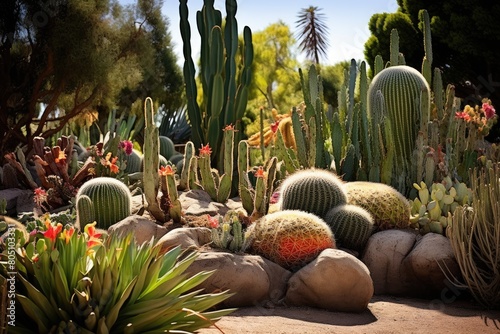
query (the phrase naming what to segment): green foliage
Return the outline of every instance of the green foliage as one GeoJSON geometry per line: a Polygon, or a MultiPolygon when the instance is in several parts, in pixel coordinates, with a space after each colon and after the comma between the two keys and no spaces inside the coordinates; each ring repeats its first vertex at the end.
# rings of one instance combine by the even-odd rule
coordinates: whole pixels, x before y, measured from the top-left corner
{"type": "MultiPolygon", "coordinates": [[[[47,222],[46,226],[26,239],[16,232],[17,252],[16,270],[18,280],[16,284],[16,316],[27,321],[16,322],[16,326],[8,328],[11,333],[83,332],[88,333],[170,331],[181,330],[189,334],[201,328],[210,326],[222,316],[234,311],[230,309],[209,310],[230,296],[226,291],[215,294],[202,294],[194,288],[210,276],[210,272],[202,272],[188,277],[184,272],[197,257],[197,253],[182,254],[179,247],[162,254],[160,245],[154,245],[153,241],[140,245],[136,244],[132,235],[121,237],[112,235],[105,239],[89,224],[80,232],[69,226],[47,222]]],[[[10,278],[7,263],[2,261],[0,268],[0,279],[10,278]]]]}
{"type": "Polygon", "coordinates": [[[337,246],[358,251],[362,251],[365,247],[366,243],[374,230],[374,219],[368,211],[359,206],[346,204],[344,205],[339,205],[330,209],[324,219],[325,221],[331,228],[336,240],[337,246]]]}
{"type": "Polygon", "coordinates": [[[170,42],[167,22],[161,16],[161,4],[152,0],[139,0],[137,6],[132,5],[125,9],[116,3],[97,1],[88,3],[75,0],[58,1],[50,4],[20,0],[14,0],[3,6],[0,16],[0,36],[3,42],[3,52],[0,63],[5,72],[0,85],[0,90],[4,92],[0,100],[1,112],[5,117],[0,126],[0,152],[13,151],[19,144],[31,147],[32,139],[37,136],[48,138],[58,133],[71,120],[82,113],[99,111],[100,121],[105,123],[107,114],[117,107],[126,114],[133,102],[147,92],[156,98],[161,98],[164,105],[180,104],[180,92],[182,80],[170,42]],[[35,17],[41,20],[30,20],[35,17]]]}
{"type": "Polygon", "coordinates": [[[99,228],[106,229],[113,224],[131,215],[131,205],[132,197],[130,191],[126,185],[120,181],[113,178],[105,177],[98,177],[88,181],[81,186],[76,196],[76,209],[80,226],[84,226],[95,221],[97,222],[99,228]]]}
{"type": "Polygon", "coordinates": [[[305,265],[318,256],[320,252],[327,248],[335,248],[335,241],[332,232],[326,223],[320,218],[313,214],[297,210],[284,210],[268,214],[248,227],[246,237],[252,239],[251,251],[261,255],[289,270],[296,270],[305,265]]]}
{"type": "Polygon", "coordinates": [[[335,174],[326,170],[316,169],[307,169],[298,171],[284,179],[280,188],[280,200],[279,205],[282,210],[299,210],[315,214],[320,217],[324,217],[331,208],[346,203],[346,194],[341,179],[335,174]]]}
{"type": "Polygon", "coordinates": [[[241,212],[230,210],[223,217],[215,218],[209,217],[211,226],[212,244],[217,248],[223,249],[235,253],[244,253],[248,248],[251,242],[251,239],[246,237],[245,231],[242,224],[247,220],[246,216],[241,212]]]}

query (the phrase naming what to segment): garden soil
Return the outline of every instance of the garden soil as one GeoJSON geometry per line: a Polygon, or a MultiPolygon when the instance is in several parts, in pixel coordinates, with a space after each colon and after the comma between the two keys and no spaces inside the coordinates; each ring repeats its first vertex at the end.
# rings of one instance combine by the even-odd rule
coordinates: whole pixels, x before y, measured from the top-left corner
{"type": "Polygon", "coordinates": [[[440,300],[427,300],[403,298],[388,296],[374,296],[368,306],[367,310],[361,313],[350,313],[332,312],[311,308],[281,307],[267,308],[259,306],[239,309],[217,322],[215,327],[199,330],[200,334],[214,334],[218,333],[233,334],[247,333],[290,334],[325,334],[329,333],[344,334],[425,334],[429,333],[436,334],[500,334],[500,310],[486,310],[480,307],[474,302],[444,297],[448,302],[440,300]]]}

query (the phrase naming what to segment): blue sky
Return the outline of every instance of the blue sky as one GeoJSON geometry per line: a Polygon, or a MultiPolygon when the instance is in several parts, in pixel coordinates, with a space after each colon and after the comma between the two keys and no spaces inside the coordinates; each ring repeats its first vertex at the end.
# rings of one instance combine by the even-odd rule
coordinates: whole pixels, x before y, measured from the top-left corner
{"type": "MultiPolygon", "coordinates": [[[[267,26],[281,20],[289,26],[292,32],[295,32],[297,16],[301,9],[311,6],[316,6],[322,9],[322,13],[326,16],[326,21],[329,31],[329,41],[328,58],[320,60],[322,63],[332,65],[340,61],[354,59],[364,59],[363,52],[363,46],[369,36],[368,23],[370,18],[373,14],[386,12],[391,13],[397,10],[396,0],[310,0],[306,1],[292,0],[238,0],[238,10],[236,16],[241,33],[245,25],[250,27],[253,32],[264,30],[267,26]]],[[[182,61],[182,42],[179,29],[179,0],[164,0],[163,12],[170,22],[170,30],[180,64],[182,61]]],[[[202,8],[203,0],[188,0],[189,15],[192,29],[192,37],[193,59],[197,59],[199,50],[199,37],[194,19],[196,11],[202,8]]],[[[225,15],[225,0],[215,0],[215,7],[225,15]]],[[[131,3],[133,0],[121,0],[122,3],[131,3]]],[[[302,61],[303,57],[297,53],[298,59],[302,61]]]]}

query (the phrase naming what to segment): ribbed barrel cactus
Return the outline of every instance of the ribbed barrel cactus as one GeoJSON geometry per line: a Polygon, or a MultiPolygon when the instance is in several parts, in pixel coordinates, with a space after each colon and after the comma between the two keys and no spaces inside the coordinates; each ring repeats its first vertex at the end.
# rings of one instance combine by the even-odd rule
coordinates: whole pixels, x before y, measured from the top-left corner
{"type": "Polygon", "coordinates": [[[133,173],[141,171],[141,167],[142,161],[143,158],[141,153],[137,150],[133,149],[131,154],[126,156],[125,157],[126,165],[125,172],[128,173],[133,173]]]}
{"type": "Polygon", "coordinates": [[[374,221],[372,215],[366,210],[359,206],[346,204],[347,205],[340,205],[331,209],[327,214],[325,218],[325,221],[330,227],[335,236],[336,241],[339,246],[352,250],[361,251],[365,246],[374,229],[374,221]]]}
{"type": "Polygon", "coordinates": [[[285,210],[265,215],[248,228],[245,236],[247,240],[251,240],[251,251],[256,253],[276,263],[289,270],[296,270],[308,263],[318,256],[320,252],[327,248],[335,248],[336,244],[331,230],[325,222],[320,218],[313,214],[297,210],[285,210]]]}
{"type": "Polygon", "coordinates": [[[82,229],[86,224],[96,221],[99,228],[106,229],[113,224],[131,215],[131,201],[132,197],[130,191],[126,185],[120,181],[114,178],[104,177],[98,177],[88,181],[81,186],[76,196],[76,207],[78,223],[82,229]]]}
{"type": "Polygon", "coordinates": [[[311,213],[323,218],[330,209],[338,205],[346,203],[346,196],[341,179],[334,173],[324,170],[312,168],[296,172],[285,179],[281,186],[280,193],[281,191],[279,206],[282,210],[300,210],[311,213]]]}
{"type": "Polygon", "coordinates": [[[175,154],[175,146],[173,142],[169,137],[163,136],[159,136],[160,150],[160,155],[167,159],[168,160],[171,156],[175,154]]]}
{"type": "Polygon", "coordinates": [[[394,228],[408,228],[410,225],[410,217],[411,209],[409,201],[399,192],[392,187],[381,183],[358,181],[353,182],[348,182],[344,184],[347,196],[347,203],[359,206],[365,209],[373,216],[375,225],[378,230],[394,228]]]}

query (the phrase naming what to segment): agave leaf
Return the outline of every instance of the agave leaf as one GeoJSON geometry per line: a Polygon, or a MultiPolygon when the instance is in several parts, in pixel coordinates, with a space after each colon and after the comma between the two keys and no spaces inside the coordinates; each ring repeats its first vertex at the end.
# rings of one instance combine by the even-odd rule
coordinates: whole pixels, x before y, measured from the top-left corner
{"type": "Polygon", "coordinates": [[[213,271],[203,271],[196,274],[175,287],[172,291],[173,292],[177,292],[180,294],[190,290],[195,287],[199,285],[211,276],[215,271],[216,270],[211,270],[213,271]]]}
{"type": "MultiPolygon", "coordinates": [[[[69,302],[70,298],[70,292],[65,274],[62,269],[59,263],[56,263],[53,268],[54,287],[56,292],[56,294],[59,298],[58,303],[62,303],[64,307],[64,309],[70,309],[71,307],[69,302]]],[[[72,289],[73,291],[73,286],[72,289]]]]}
{"type": "Polygon", "coordinates": [[[193,299],[185,303],[184,306],[190,309],[198,311],[204,311],[220,303],[225,300],[234,295],[234,293],[230,293],[226,290],[218,293],[204,294],[195,296],[193,299]]]}
{"type": "Polygon", "coordinates": [[[129,284],[121,296],[121,297],[113,307],[106,317],[106,324],[107,328],[112,328],[118,317],[120,310],[122,306],[130,295],[134,286],[137,281],[137,277],[135,277],[129,284]]]}
{"type": "Polygon", "coordinates": [[[58,317],[57,313],[53,308],[50,302],[42,292],[37,289],[27,280],[20,274],[18,277],[25,287],[27,291],[27,298],[32,302],[40,309],[42,314],[46,316],[50,321],[52,323],[58,323],[60,319],[58,317]]]}
{"type": "Polygon", "coordinates": [[[172,290],[181,282],[186,279],[186,274],[180,274],[180,275],[170,278],[166,280],[159,280],[150,286],[140,295],[138,299],[139,301],[146,300],[150,300],[159,298],[163,296],[170,296],[172,295],[177,296],[181,294],[179,293],[172,294],[172,290]]]}
{"type": "Polygon", "coordinates": [[[25,296],[17,294],[16,298],[20,303],[26,313],[30,319],[34,321],[37,325],[39,333],[48,333],[51,326],[49,320],[38,306],[32,301],[25,296]]]}
{"type": "Polygon", "coordinates": [[[137,277],[137,282],[134,287],[129,300],[127,304],[128,305],[135,303],[137,299],[140,295],[144,288],[147,274],[151,267],[149,264],[155,259],[151,259],[152,255],[150,255],[150,258],[145,265],[142,266],[142,269],[137,277]]]}
{"type": "Polygon", "coordinates": [[[176,296],[166,296],[155,299],[140,301],[130,305],[125,306],[120,313],[120,317],[126,317],[126,318],[146,313],[152,309],[162,308],[165,309],[173,303],[175,303],[178,301],[176,296]]]}

